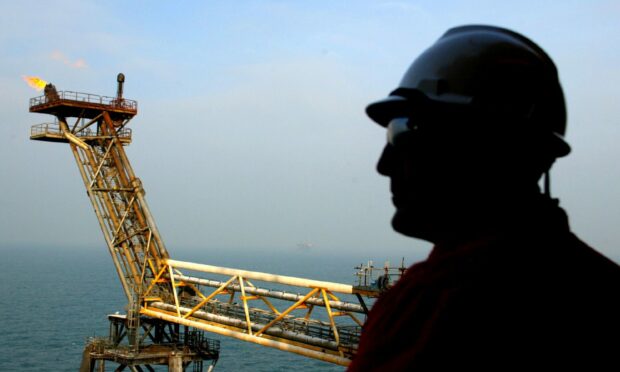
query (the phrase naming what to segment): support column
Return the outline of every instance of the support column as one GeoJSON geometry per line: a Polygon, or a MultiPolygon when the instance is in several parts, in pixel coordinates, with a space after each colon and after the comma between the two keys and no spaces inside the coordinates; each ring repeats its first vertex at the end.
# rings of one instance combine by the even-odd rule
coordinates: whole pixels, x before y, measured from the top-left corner
{"type": "Polygon", "coordinates": [[[183,354],[179,355],[174,351],[169,354],[169,360],[168,371],[171,372],[183,372],[183,362],[182,355],[183,354]]]}

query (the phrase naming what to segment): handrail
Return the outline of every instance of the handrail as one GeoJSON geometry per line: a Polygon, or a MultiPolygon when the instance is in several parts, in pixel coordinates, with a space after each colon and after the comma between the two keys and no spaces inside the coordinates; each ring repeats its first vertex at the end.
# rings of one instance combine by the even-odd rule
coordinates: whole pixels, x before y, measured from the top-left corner
{"type": "Polygon", "coordinates": [[[44,95],[36,97],[30,98],[30,108],[41,105],[53,102],[57,100],[66,100],[80,102],[85,102],[112,106],[117,108],[133,110],[137,110],[137,101],[122,98],[105,96],[96,95],[88,93],[75,92],[71,91],[58,91],[57,94],[58,98],[51,98],[44,95]]]}
{"type": "Polygon", "coordinates": [[[354,293],[352,285],[323,281],[279,275],[222,267],[200,264],[169,259],[165,261],[171,267],[217,274],[243,276],[244,278],[302,287],[313,288],[323,288],[330,291],[348,294],[354,293]]]}
{"type": "MultiPolygon", "coordinates": [[[[42,124],[33,125],[31,128],[31,136],[46,135],[46,134],[59,135],[59,136],[63,135],[63,131],[58,123],[40,123],[42,124]]],[[[71,134],[73,134],[78,137],[100,137],[100,135],[88,128],[85,129],[71,134]]],[[[117,131],[116,133],[119,138],[131,138],[131,128],[123,128],[117,131]]]]}

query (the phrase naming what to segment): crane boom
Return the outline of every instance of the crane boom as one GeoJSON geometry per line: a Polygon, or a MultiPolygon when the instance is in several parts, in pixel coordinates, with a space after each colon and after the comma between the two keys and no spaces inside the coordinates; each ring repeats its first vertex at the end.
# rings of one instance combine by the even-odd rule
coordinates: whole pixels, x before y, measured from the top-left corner
{"type": "Polygon", "coordinates": [[[372,291],[357,289],[350,285],[184,262],[171,259],[148,207],[141,181],[135,174],[124,149],[131,141],[133,132],[126,126],[137,113],[137,102],[122,98],[122,83],[125,77],[119,74],[118,97],[107,97],[45,88],[46,95],[30,99],[30,112],[55,115],[55,122],[32,126],[30,139],[69,144],[128,301],[127,325],[130,342],[139,347],[138,332],[140,315],[220,334],[342,365],[348,365],[357,348],[362,324],[367,311],[361,295],[373,295],[372,291]],[[285,289],[272,290],[256,286],[253,282],[271,283],[285,289]],[[343,301],[337,296],[355,295],[358,303],[343,301]],[[222,280],[200,277],[205,274],[216,276],[222,280]],[[194,275],[188,275],[180,270],[191,271],[194,275]]]}

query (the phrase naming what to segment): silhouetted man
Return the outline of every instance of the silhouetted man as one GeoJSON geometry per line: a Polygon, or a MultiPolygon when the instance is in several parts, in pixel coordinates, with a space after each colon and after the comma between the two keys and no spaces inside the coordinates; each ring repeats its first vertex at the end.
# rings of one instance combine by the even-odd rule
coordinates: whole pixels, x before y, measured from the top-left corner
{"type": "Polygon", "coordinates": [[[400,233],[436,244],[426,261],[413,265],[396,285],[377,301],[363,330],[359,350],[349,370],[410,371],[479,370],[561,370],[583,366],[588,370],[618,370],[620,361],[620,267],[579,240],[570,231],[566,214],[548,194],[548,171],[555,159],[569,154],[570,148],[563,138],[566,123],[565,104],[555,65],[543,50],[527,38],[509,30],[487,26],[466,26],[451,29],[414,61],[398,87],[387,99],[368,105],[367,114],[387,129],[388,142],[377,166],[379,173],[389,177],[396,211],[391,224],[400,233]],[[544,176],[546,184],[542,193],[537,183],[544,176]]]}

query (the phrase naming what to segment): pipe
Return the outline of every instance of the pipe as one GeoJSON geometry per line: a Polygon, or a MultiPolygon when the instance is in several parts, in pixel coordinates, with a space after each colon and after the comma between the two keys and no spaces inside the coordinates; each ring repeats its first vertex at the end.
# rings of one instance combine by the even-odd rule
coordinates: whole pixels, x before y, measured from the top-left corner
{"type": "MultiPolygon", "coordinates": [[[[337,342],[307,335],[301,333],[284,330],[273,325],[267,330],[264,333],[270,336],[281,338],[335,351],[338,350],[337,342]]],[[[239,328],[241,330],[248,330],[246,321],[228,316],[214,314],[203,311],[197,311],[192,314],[193,317],[220,324],[231,327],[239,328]]],[[[158,309],[170,312],[176,312],[177,310],[175,305],[159,302],[155,302],[150,305],[158,309]]],[[[262,329],[265,325],[254,322],[252,324],[252,331],[257,332],[262,329]]],[[[191,309],[183,306],[179,306],[179,311],[183,314],[188,313],[191,309]]]]}
{"type": "Polygon", "coordinates": [[[350,365],[350,359],[336,355],[328,354],[324,352],[308,349],[302,347],[242,333],[237,331],[215,326],[200,322],[181,318],[161,312],[143,308],[141,313],[151,317],[160,319],[175,323],[180,324],[218,334],[239,339],[245,341],[252,342],[284,351],[292,352],[301,355],[336,364],[346,366],[350,365]]]}
{"type": "Polygon", "coordinates": [[[122,100],[123,92],[123,84],[125,80],[125,77],[123,73],[119,73],[117,76],[117,81],[118,85],[117,90],[117,98],[119,101],[122,100]]]}
{"type": "Polygon", "coordinates": [[[200,264],[169,259],[165,262],[172,267],[224,275],[236,276],[240,276],[246,279],[251,279],[309,288],[323,288],[330,291],[348,294],[353,294],[353,289],[352,285],[322,281],[286,276],[250,271],[200,264]]]}
{"type": "Polygon", "coordinates": [[[89,146],[83,141],[76,136],[72,134],[68,131],[63,131],[64,136],[71,142],[86,151],[90,150],[89,149],[89,146]]]}
{"type": "MultiPolygon", "coordinates": [[[[283,291],[278,291],[261,288],[249,287],[245,286],[245,292],[255,295],[266,297],[279,299],[294,302],[299,300],[304,296],[283,291]]],[[[174,276],[175,280],[216,288],[222,286],[224,282],[199,278],[183,275],[175,274],[174,276]]],[[[362,306],[354,303],[339,301],[329,301],[329,305],[333,308],[340,310],[364,314],[367,313],[362,306]]],[[[306,303],[317,306],[325,307],[325,303],[323,299],[312,297],[306,300],[306,303]]],[[[240,293],[240,286],[236,284],[231,284],[227,286],[227,288],[240,293]]]]}

